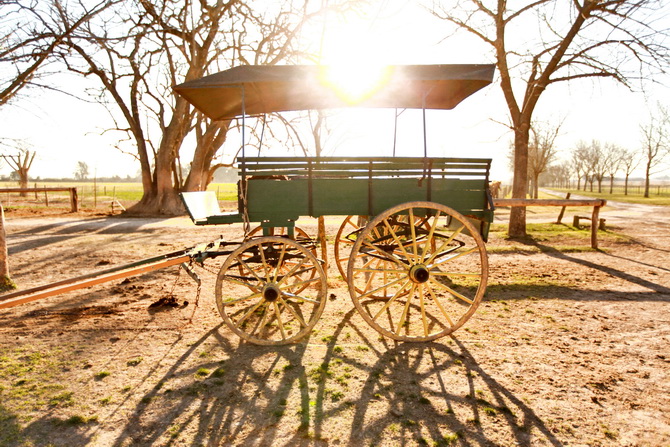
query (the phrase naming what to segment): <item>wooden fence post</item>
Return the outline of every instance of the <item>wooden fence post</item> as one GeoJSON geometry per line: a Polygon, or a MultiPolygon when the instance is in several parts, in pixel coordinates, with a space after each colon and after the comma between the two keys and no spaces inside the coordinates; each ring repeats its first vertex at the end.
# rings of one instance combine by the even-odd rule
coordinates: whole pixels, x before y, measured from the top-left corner
{"type": "Polygon", "coordinates": [[[599,216],[600,206],[594,206],[592,215],[591,232],[591,247],[594,249],[598,249],[597,235],[599,224],[599,216]]]}
{"type": "Polygon", "coordinates": [[[78,212],[78,199],[77,188],[73,186],[70,190],[71,211],[72,213],[78,212]]]}
{"type": "MultiPolygon", "coordinates": [[[[564,215],[565,209],[566,211],[566,206],[562,206],[561,210],[557,219],[557,224],[561,224],[561,221],[564,215]]],[[[567,200],[570,199],[571,194],[569,191],[566,195],[565,199],[567,200]]]]}

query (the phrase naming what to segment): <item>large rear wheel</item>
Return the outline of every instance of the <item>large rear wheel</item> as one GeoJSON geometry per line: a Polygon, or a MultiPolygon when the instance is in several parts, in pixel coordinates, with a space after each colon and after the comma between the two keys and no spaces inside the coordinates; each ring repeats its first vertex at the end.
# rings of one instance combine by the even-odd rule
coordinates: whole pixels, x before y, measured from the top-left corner
{"type": "Polygon", "coordinates": [[[463,325],[475,311],[485,292],[488,274],[488,261],[484,243],[477,229],[466,217],[446,206],[430,202],[411,202],[391,208],[370,221],[356,239],[349,259],[347,276],[350,294],[357,309],[368,323],[384,335],[397,340],[410,341],[427,341],[448,335],[463,325]]]}

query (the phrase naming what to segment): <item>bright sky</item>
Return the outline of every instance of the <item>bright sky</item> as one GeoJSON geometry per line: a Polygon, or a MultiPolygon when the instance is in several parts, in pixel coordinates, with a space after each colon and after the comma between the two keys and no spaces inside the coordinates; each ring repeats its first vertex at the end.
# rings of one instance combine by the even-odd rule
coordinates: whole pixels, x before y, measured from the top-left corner
{"type": "MultiPolygon", "coordinates": [[[[88,104],[56,92],[32,91],[28,98],[0,110],[2,137],[26,139],[39,154],[30,173],[36,177],[72,176],[78,161],[85,161],[98,176],[136,175],[140,165],[129,155],[120,153],[113,145],[118,134],[100,134],[109,123],[107,113],[96,104],[88,104]]],[[[323,63],[354,63],[358,61],[397,64],[492,63],[490,51],[475,40],[439,42],[444,37],[439,21],[405,0],[386,0],[372,5],[369,11],[345,23],[339,23],[335,15],[328,18],[323,49],[323,63]]],[[[535,115],[536,119],[553,122],[565,119],[558,145],[566,153],[578,141],[596,139],[634,149],[639,147],[639,125],[648,115],[644,94],[631,92],[611,81],[585,81],[552,86],[545,92],[535,115]]],[[[507,156],[511,135],[499,122],[508,120],[497,77],[493,84],[467,99],[452,111],[427,111],[428,152],[430,156],[465,156],[494,158],[492,178],[506,180],[510,177],[507,156]]],[[[392,155],[394,110],[348,110],[346,114],[334,111],[331,126],[336,128],[338,147],[333,155],[392,155]]],[[[398,155],[416,155],[424,152],[421,111],[406,111],[398,118],[398,155]]],[[[652,96],[654,101],[670,103],[670,88],[655,85],[652,96]]],[[[65,75],[63,84],[82,89],[82,81],[65,75]]],[[[231,138],[225,150],[229,154],[238,142],[231,138]]],[[[7,165],[0,167],[0,173],[9,174],[7,165]]]]}

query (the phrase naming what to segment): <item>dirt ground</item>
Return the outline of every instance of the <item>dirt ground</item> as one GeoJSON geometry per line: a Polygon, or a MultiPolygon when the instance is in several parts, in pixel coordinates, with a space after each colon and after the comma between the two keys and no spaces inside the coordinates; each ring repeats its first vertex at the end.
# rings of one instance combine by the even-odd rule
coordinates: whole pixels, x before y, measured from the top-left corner
{"type": "MultiPolygon", "coordinates": [[[[262,347],[243,342],[221,322],[212,293],[216,264],[197,271],[204,281],[200,297],[191,278],[176,266],[0,311],[0,446],[217,446],[306,446],[317,445],[380,446],[445,445],[670,446],[670,209],[635,206],[609,206],[602,212],[610,231],[602,236],[600,252],[588,249],[588,233],[566,239],[509,241],[494,233],[489,242],[490,279],[485,299],[469,322],[452,336],[429,343],[400,343],[380,336],[356,313],[345,285],[332,262],[329,271],[329,299],[323,315],[309,338],[285,347],[262,347]],[[175,306],[150,306],[161,298],[176,297],[175,306]]],[[[241,239],[241,227],[195,227],[186,218],[144,219],[95,215],[16,216],[9,211],[6,222],[12,275],[22,289],[176,250],[219,237],[241,239]]],[[[552,222],[558,210],[552,209],[545,214],[530,214],[530,221],[552,222]]],[[[335,235],[340,219],[327,219],[329,239],[335,235]]],[[[309,220],[298,224],[314,235],[316,222],[309,220]]],[[[497,218],[505,222],[504,210],[497,218]]]]}

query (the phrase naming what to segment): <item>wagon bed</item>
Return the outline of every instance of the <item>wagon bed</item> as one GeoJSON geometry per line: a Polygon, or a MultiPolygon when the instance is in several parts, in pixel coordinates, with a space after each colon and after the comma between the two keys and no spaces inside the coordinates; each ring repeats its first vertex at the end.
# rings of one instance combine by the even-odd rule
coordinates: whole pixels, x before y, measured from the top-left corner
{"type": "Polygon", "coordinates": [[[248,157],[239,160],[240,196],[237,213],[220,214],[216,208],[205,205],[202,201],[212,201],[205,196],[187,192],[184,197],[192,219],[198,225],[230,224],[243,221],[258,222],[267,227],[290,227],[300,216],[353,215],[374,216],[391,207],[408,201],[427,201],[446,205],[467,217],[478,220],[481,234],[486,237],[493,214],[493,205],[487,192],[491,159],[458,158],[367,157],[248,157]],[[205,216],[195,210],[209,209],[212,213],[205,216]]]}

